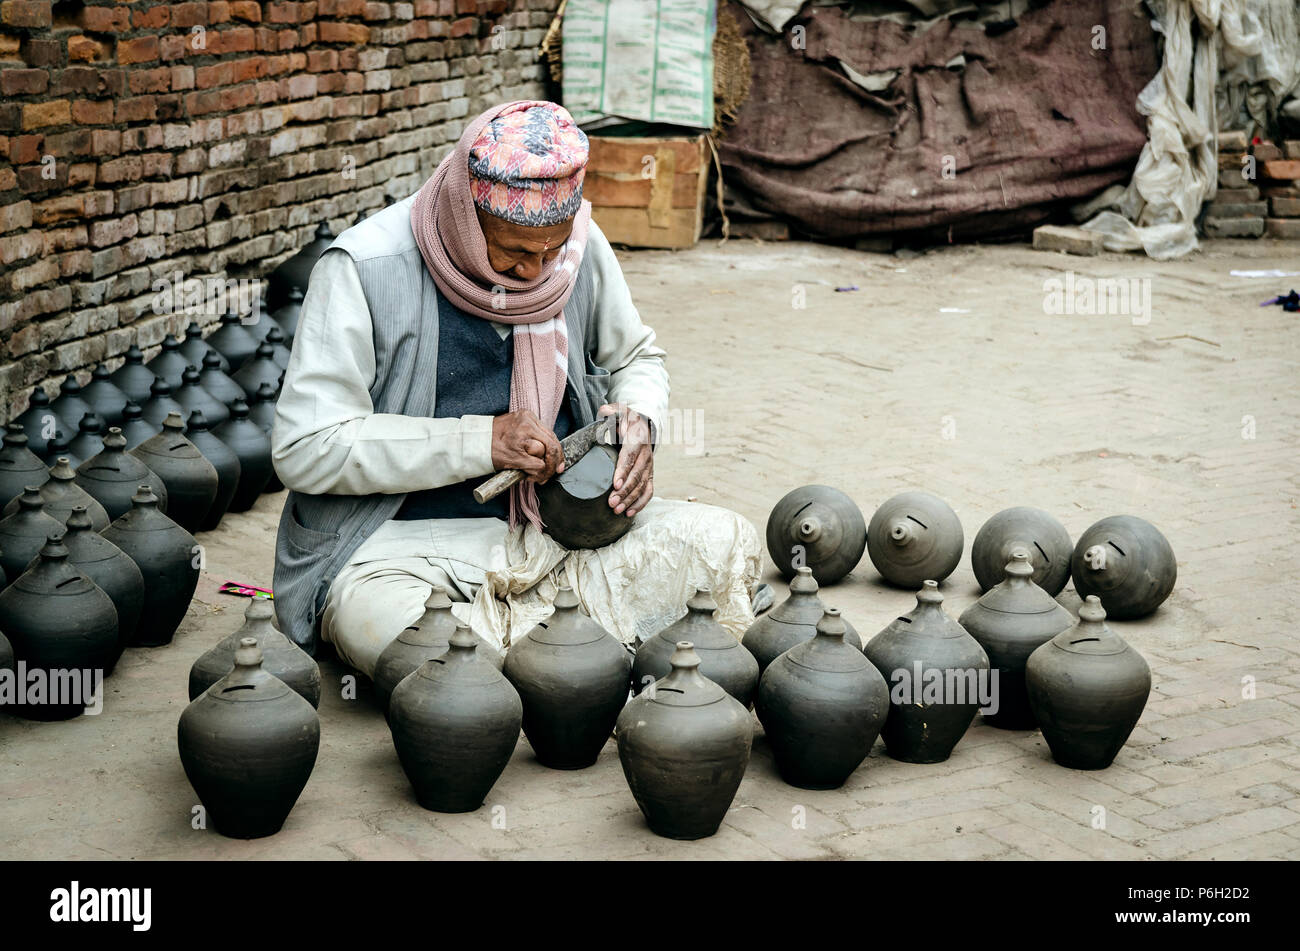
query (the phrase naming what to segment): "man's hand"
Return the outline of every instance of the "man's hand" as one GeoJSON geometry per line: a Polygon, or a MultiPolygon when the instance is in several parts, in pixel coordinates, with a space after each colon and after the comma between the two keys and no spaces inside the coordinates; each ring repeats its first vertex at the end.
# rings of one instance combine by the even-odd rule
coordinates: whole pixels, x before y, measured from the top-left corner
{"type": "Polygon", "coordinates": [[[558,440],[553,432],[547,429],[531,411],[523,410],[494,417],[492,433],[492,461],[496,470],[517,469],[525,472],[527,481],[539,484],[544,483],[564,469],[562,451],[558,440]]]}
{"type": "Polygon", "coordinates": [[[619,436],[621,447],[613,484],[614,489],[609,498],[609,504],[618,513],[633,517],[643,509],[653,496],[653,476],[654,460],[649,421],[623,404],[605,404],[597,412],[598,416],[618,415],[619,419],[619,436]]]}

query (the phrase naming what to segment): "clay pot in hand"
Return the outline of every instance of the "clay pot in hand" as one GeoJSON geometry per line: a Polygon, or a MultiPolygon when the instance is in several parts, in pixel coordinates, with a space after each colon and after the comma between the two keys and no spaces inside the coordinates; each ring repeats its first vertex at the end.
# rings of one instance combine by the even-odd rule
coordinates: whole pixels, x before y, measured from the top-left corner
{"type": "Polygon", "coordinates": [[[745,706],[701,673],[701,658],[689,642],[681,642],[670,657],[670,673],[625,705],[616,722],[616,740],[626,780],[652,831],[664,837],[689,841],[715,834],[738,790],[749,761],[753,735],[752,719],[745,706]]]}
{"type": "Polygon", "coordinates": [[[686,615],[641,644],[636,653],[632,671],[632,688],[637,694],[670,672],[672,655],[681,641],[690,641],[700,661],[700,673],[720,686],[747,708],[751,706],[759,675],[758,665],[752,654],[732,635],[715,620],[717,605],[707,589],[699,589],[688,601],[686,615]]]}
{"type": "Polygon", "coordinates": [[[93,408],[82,396],[82,387],[74,374],[68,374],[60,385],[60,394],[51,403],[51,408],[60,418],[70,424],[73,436],[77,432],[79,422],[86,414],[95,412],[93,408]]]}
{"type": "Polygon", "coordinates": [[[1105,625],[1106,614],[1098,597],[1090,594],[1080,609],[1078,623],[1035,650],[1028,661],[1026,675],[1029,702],[1055,760],[1068,768],[1089,770],[1107,768],[1124,745],[1143,712],[1151,687],[1150,669],[1144,658],[1105,625]]]}
{"type": "Polygon", "coordinates": [[[282,372],[287,370],[291,354],[286,342],[286,336],[279,326],[272,323],[267,332],[263,342],[272,346],[272,358],[282,372]]]}
{"type": "Polygon", "coordinates": [[[193,700],[232,671],[235,665],[235,654],[244,638],[253,638],[263,655],[263,669],[283,682],[311,704],[312,708],[318,707],[321,693],[321,677],[318,665],[309,655],[273,626],[274,608],[270,599],[253,598],[247,606],[242,626],[199,657],[192,666],[189,675],[189,698],[193,700]]]}
{"type": "Polygon", "coordinates": [[[955,513],[943,500],[927,492],[913,491],[899,494],[886,501],[874,513],[867,530],[867,547],[872,563],[888,583],[916,590],[926,580],[942,581],[957,567],[962,553],[964,537],[961,524],[955,513]]]}
{"type": "Polygon", "coordinates": [[[112,600],[69,560],[69,551],[62,543],[63,528],[43,545],[38,560],[0,593],[0,627],[11,642],[16,661],[25,662],[29,675],[27,703],[5,706],[8,711],[32,720],[64,720],[80,715],[93,698],[104,671],[111,667],[119,652],[118,621],[112,600]],[[45,671],[46,695],[39,698],[31,697],[30,673],[34,670],[45,671]],[[74,685],[59,671],[80,671],[74,685]],[[75,696],[55,695],[75,688],[75,696]]]}
{"type": "Polygon", "coordinates": [[[126,451],[133,450],[147,440],[161,432],[161,425],[156,426],[143,419],[143,411],[139,404],[130,401],[124,408],[123,421],[121,428],[123,437],[126,441],[126,451]]]}
{"type": "Polygon", "coordinates": [[[890,757],[915,764],[944,762],[970,726],[984,699],[991,700],[990,661],[984,649],[962,626],[944,611],[937,583],[927,579],[917,596],[916,607],[909,613],[895,619],[868,643],[863,652],[884,678],[891,691],[889,715],[881,732],[890,757]]]}
{"type": "Polygon", "coordinates": [[[157,426],[161,429],[168,415],[172,413],[178,413],[184,419],[184,408],[174,398],[171,385],[166,380],[156,379],[151,388],[151,397],[142,407],[144,420],[157,426]]]}
{"type": "Polygon", "coordinates": [[[1110,618],[1127,620],[1141,618],[1155,611],[1171,593],[1177,578],[1177,564],[1173,550],[1165,536],[1150,523],[1138,517],[1123,515],[1104,518],[1085,531],[1075,547],[1071,568],[1075,589],[1079,596],[1097,595],[1110,618]]]}
{"type": "Polygon", "coordinates": [[[301,317],[302,308],[305,297],[305,288],[301,289],[293,287],[288,290],[285,302],[272,311],[272,316],[277,324],[281,327],[285,336],[286,345],[292,348],[296,333],[301,317]]]}
{"type": "Polygon", "coordinates": [[[861,511],[849,497],[839,490],[824,485],[807,485],[789,492],[775,506],[767,521],[766,538],[769,554],[784,578],[793,578],[799,566],[808,566],[819,585],[833,584],[852,571],[860,560],[866,543],[866,528],[861,511]]]}
{"type": "MultiPolygon", "coordinates": [[[[815,636],[825,609],[817,593],[819,589],[810,567],[802,566],[796,570],[794,578],[790,583],[790,597],[754,622],[743,637],[742,644],[755,657],[761,674],[774,659],[797,644],[810,640],[815,636]]],[[[844,641],[860,651],[862,645],[860,637],[848,622],[841,618],[845,628],[844,641]]]]}
{"type": "Polygon", "coordinates": [[[114,663],[124,647],[132,642],[144,608],[145,588],[143,576],[134,561],[112,542],[94,530],[84,507],[77,506],[68,518],[63,543],[69,553],[69,561],[110,597],[117,612],[119,644],[114,663]]]}
{"type": "Polygon", "coordinates": [[[478,640],[463,623],[453,631],[447,652],[428,660],[402,680],[392,692],[388,717],[396,753],[421,805],[426,809],[449,813],[466,812],[478,809],[506,766],[516,746],[523,717],[523,705],[515,689],[494,664],[479,655],[478,640]]]}
{"type": "Polygon", "coordinates": [[[111,381],[111,373],[105,364],[100,364],[92,371],[92,379],[82,390],[82,397],[105,422],[106,427],[120,426],[124,417],[124,409],[129,397],[111,381]]]}
{"type": "MultiPolygon", "coordinates": [[[[435,584],[426,600],[424,614],[398,635],[378,656],[372,677],[376,697],[381,709],[387,714],[392,692],[401,681],[425,662],[446,652],[452,635],[459,623],[452,611],[452,602],[445,588],[435,584]]],[[[504,660],[500,653],[480,637],[478,643],[478,656],[501,669],[504,660]]]]}
{"type": "Polygon", "coordinates": [[[190,362],[181,351],[181,343],[173,334],[167,334],[162,342],[160,353],[144,365],[158,378],[167,382],[174,392],[182,385],[183,373],[190,362]]]}
{"type": "MultiPolygon", "coordinates": [[[[75,506],[81,505],[86,507],[95,530],[100,531],[108,527],[110,520],[104,507],[76,483],[76,473],[69,464],[67,457],[60,457],[50,471],[50,479],[39,488],[45,512],[64,524],[75,506]]],[[[6,516],[19,512],[19,500],[12,500],[3,511],[6,516]]]]}
{"type": "Polygon", "coordinates": [[[191,534],[158,509],[158,500],[148,485],[141,485],[134,497],[132,510],[116,520],[102,534],[126,553],[139,567],[145,582],[147,611],[142,615],[132,642],[133,646],[160,646],[171,641],[191,602],[200,573],[197,543],[191,534]]]}
{"type": "Polygon", "coordinates": [[[49,470],[39,457],[27,447],[27,435],[18,423],[11,423],[7,426],[0,452],[0,507],[6,506],[30,485],[39,487],[49,480],[49,470]]]}
{"type": "Polygon", "coordinates": [[[18,509],[0,520],[0,566],[7,581],[12,582],[20,576],[39,553],[50,536],[62,533],[65,529],[64,522],[44,512],[44,501],[37,486],[29,486],[17,500],[18,509]]]}
{"type": "Polygon", "coordinates": [[[523,730],[542,765],[557,769],[581,769],[593,764],[610,736],[619,713],[627,699],[631,658],[624,646],[579,608],[579,600],[570,587],[561,586],[555,600],[555,613],[509,647],[503,670],[523,701],[523,730]]]}
{"type": "Polygon", "coordinates": [[[311,272],[317,260],[332,243],[335,237],[326,222],[322,221],[318,226],[311,241],[295,254],[278,265],[268,277],[267,300],[268,307],[273,311],[281,307],[294,290],[303,296],[308,288],[311,272]]]}
{"type": "Polygon", "coordinates": [[[836,609],[827,609],[813,639],[798,644],[776,658],[762,675],[754,707],[772,748],[779,773],[786,782],[803,789],[838,789],[868,756],[891,707],[886,681],[859,649],[845,642],[845,627],[836,609]]]}
{"type": "Polygon", "coordinates": [[[164,421],[163,431],[132,450],[131,454],[145,464],[163,481],[167,491],[167,515],[186,531],[192,533],[200,529],[216,498],[219,483],[216,469],[184,434],[184,425],[179,413],[170,413],[164,421]]]}
{"type": "Polygon", "coordinates": [[[141,484],[149,484],[159,498],[159,509],[166,511],[166,489],[163,481],[140,460],[126,452],[127,444],[120,428],[111,427],[104,439],[104,447],[100,453],[82,463],[76,470],[76,483],[103,506],[110,521],[115,520],[130,510],[132,496],[141,484]]]}
{"type": "Polygon", "coordinates": [[[1005,579],[984,595],[960,616],[959,623],[985,649],[992,672],[997,671],[993,692],[997,712],[984,712],[985,723],[1005,729],[1031,729],[1037,724],[1028,703],[1024,680],[1025,666],[1030,655],[1037,647],[1071,626],[1073,619],[1069,613],[1031,580],[1033,572],[1027,551],[1021,548],[1015,550],[1005,569],[1005,579]]]}
{"type": "Polygon", "coordinates": [[[103,448],[103,435],[105,428],[102,418],[92,412],[82,416],[78,425],[78,432],[69,445],[69,452],[72,458],[79,460],[78,464],[96,456],[103,448]]]}
{"type": "Polygon", "coordinates": [[[182,386],[175,392],[175,401],[183,407],[183,418],[188,420],[195,411],[202,413],[210,429],[229,419],[229,407],[210,394],[201,384],[201,372],[194,366],[188,366],[184,372],[182,386]]]}
{"type": "Polygon", "coordinates": [[[1070,576],[1070,562],[1073,546],[1067,531],[1052,515],[1040,509],[1021,506],[1003,510],[986,521],[975,537],[971,551],[971,566],[982,591],[987,591],[1004,579],[1004,570],[1015,548],[1022,547],[1028,551],[1033,569],[1033,580],[1050,595],[1055,596],[1063,589],[1070,576]]]}
{"type": "Polygon", "coordinates": [[[40,386],[34,388],[30,397],[28,408],[12,421],[22,427],[28,439],[28,445],[34,453],[43,458],[50,438],[59,430],[70,432],[71,425],[52,409],[50,398],[40,386]]]}
{"type": "Polygon", "coordinates": [[[200,378],[201,385],[216,399],[227,406],[237,400],[246,398],[246,394],[220,366],[219,355],[215,351],[204,357],[200,378]]]}
{"type": "Polygon", "coordinates": [[[264,342],[256,347],[256,351],[231,378],[248,394],[256,393],[262,383],[269,383],[276,386],[283,369],[274,359],[275,349],[270,343],[264,342]]]}
{"type": "Polygon", "coordinates": [[[237,372],[256,351],[257,342],[242,324],[240,314],[230,310],[220,318],[220,326],[206,341],[208,345],[226,359],[231,373],[237,372]]]}
{"type": "Polygon", "coordinates": [[[186,436],[194,446],[217,472],[217,489],[211,505],[199,526],[200,531],[211,531],[218,527],[228,509],[238,487],[241,471],[238,456],[209,430],[209,425],[202,412],[194,411],[188,418],[186,436]]]}
{"type": "Polygon", "coordinates": [[[178,723],[178,747],[184,770],[216,830],[227,837],[250,839],[278,833],[298,799],[314,768],[320,741],[319,719],[312,705],[262,667],[263,655],[255,638],[244,638],[236,651],[233,670],[187,706],[178,723]]]}
{"type": "Polygon", "coordinates": [[[228,446],[238,457],[241,471],[239,483],[228,509],[232,512],[241,512],[250,509],[266,487],[273,472],[270,437],[255,423],[250,419],[248,405],[242,400],[236,400],[231,406],[231,418],[220,426],[213,429],[213,434],[228,446]]]}
{"type": "Polygon", "coordinates": [[[596,445],[563,472],[537,487],[538,506],[547,533],[566,548],[589,550],[605,547],[618,540],[633,527],[636,519],[615,512],[609,505],[609,497],[612,492],[618,452],[615,447],[596,445]]]}
{"type": "Polygon", "coordinates": [[[111,382],[123,392],[130,401],[142,405],[150,399],[152,385],[156,378],[155,374],[144,366],[143,354],[139,347],[133,344],[125,355],[125,362],[111,376],[111,382]]]}

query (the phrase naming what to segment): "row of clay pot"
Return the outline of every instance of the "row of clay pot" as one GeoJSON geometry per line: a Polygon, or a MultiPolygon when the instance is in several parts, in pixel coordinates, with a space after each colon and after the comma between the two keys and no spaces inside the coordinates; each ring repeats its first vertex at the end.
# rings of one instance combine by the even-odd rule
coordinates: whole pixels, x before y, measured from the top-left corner
{"type": "MultiPolygon", "coordinates": [[[[855,568],[865,549],[878,572],[890,584],[915,590],[924,580],[943,581],[959,564],[965,539],[960,521],[950,505],[930,493],[914,491],[893,496],[877,509],[868,525],[854,502],[839,489],[814,484],[793,490],[780,500],[769,517],[766,532],[769,554],[784,577],[793,578],[797,567],[808,566],[819,584],[835,583],[855,568]]],[[[972,545],[971,564],[983,592],[1002,581],[1002,571],[1015,547],[1029,551],[1035,582],[1054,597],[1072,576],[1080,597],[1096,594],[1111,617],[1129,620],[1150,614],[1168,597],[1176,581],[1177,563],[1168,541],[1152,524],[1134,516],[1112,516],[1096,522],[1073,546],[1064,526],[1046,511],[1023,506],[1000,511],[982,526],[972,545]]]]}

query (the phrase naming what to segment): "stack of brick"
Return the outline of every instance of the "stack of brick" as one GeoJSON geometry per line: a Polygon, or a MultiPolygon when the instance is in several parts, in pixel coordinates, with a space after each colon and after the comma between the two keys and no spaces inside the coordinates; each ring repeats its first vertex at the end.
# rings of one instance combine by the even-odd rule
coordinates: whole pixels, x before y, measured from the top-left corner
{"type": "Polygon", "coordinates": [[[1261,199],[1259,187],[1255,184],[1254,161],[1249,151],[1249,140],[1244,132],[1220,132],[1218,148],[1218,186],[1215,198],[1206,207],[1202,226],[1207,237],[1216,238],[1261,237],[1264,233],[1267,202],[1261,199]]]}
{"type": "MultiPolygon", "coordinates": [[[[1270,145],[1266,153],[1267,157],[1259,160],[1261,194],[1269,203],[1269,215],[1266,225],[1266,232],[1270,237],[1294,240],[1300,240],[1300,140],[1287,140],[1279,147],[1270,145]]],[[[1261,146],[1256,145],[1256,155],[1258,159],[1261,146]]]]}
{"type": "Polygon", "coordinates": [[[155,312],[155,282],[181,274],[186,281],[257,279],[308,241],[322,219],[337,233],[357,216],[413,192],[454,144],[467,117],[498,101],[544,96],[543,69],[535,54],[559,0],[200,0],[183,2],[92,0],[0,0],[0,419],[22,410],[35,383],[52,392],[69,372],[84,380],[100,360],[116,366],[131,342],[154,354],[165,333],[183,331],[191,315],[155,312]]]}

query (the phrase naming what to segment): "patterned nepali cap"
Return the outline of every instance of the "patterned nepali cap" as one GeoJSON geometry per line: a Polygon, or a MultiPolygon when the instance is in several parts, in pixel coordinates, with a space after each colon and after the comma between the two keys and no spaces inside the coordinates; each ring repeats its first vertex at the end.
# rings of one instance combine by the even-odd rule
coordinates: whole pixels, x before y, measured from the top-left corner
{"type": "Polygon", "coordinates": [[[589,150],[587,136],[579,129],[566,109],[552,102],[528,101],[513,103],[488,123],[470,149],[469,166],[470,187],[476,206],[500,218],[525,226],[549,226],[567,220],[578,212],[582,199],[582,187],[589,150]]]}

